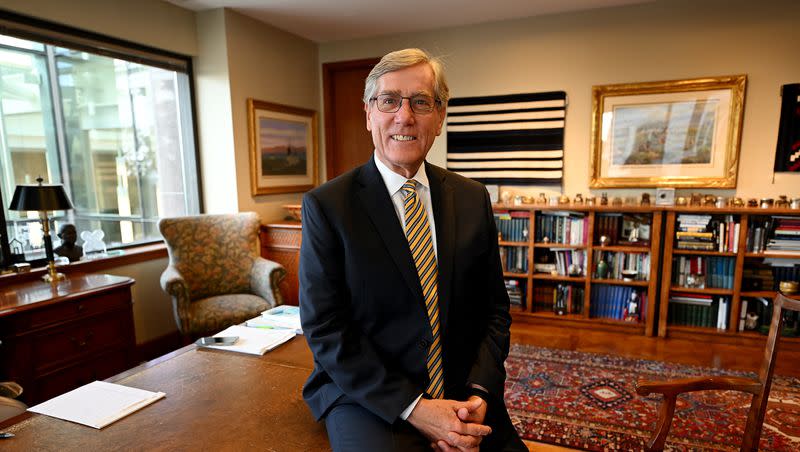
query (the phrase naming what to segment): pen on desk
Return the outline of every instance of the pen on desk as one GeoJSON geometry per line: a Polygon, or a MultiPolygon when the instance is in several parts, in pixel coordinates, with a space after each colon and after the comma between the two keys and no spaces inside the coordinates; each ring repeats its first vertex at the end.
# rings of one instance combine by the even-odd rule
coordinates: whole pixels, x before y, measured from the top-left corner
{"type": "Polygon", "coordinates": [[[7,432],[0,432],[0,439],[2,439],[13,438],[15,435],[13,433],[7,432]]]}

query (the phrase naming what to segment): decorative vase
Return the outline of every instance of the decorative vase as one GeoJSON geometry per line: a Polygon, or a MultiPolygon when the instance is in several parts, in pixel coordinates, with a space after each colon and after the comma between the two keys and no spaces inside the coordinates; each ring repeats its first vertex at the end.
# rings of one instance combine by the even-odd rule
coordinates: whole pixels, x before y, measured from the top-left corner
{"type": "Polygon", "coordinates": [[[606,279],[608,275],[608,265],[605,261],[605,260],[601,258],[597,265],[597,277],[600,279],[606,279]]]}

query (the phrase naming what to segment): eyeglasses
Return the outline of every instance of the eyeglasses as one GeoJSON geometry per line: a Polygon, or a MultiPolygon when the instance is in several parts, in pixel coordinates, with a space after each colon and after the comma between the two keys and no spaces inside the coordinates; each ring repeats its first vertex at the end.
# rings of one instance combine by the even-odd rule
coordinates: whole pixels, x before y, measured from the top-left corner
{"type": "Polygon", "coordinates": [[[408,97],[404,97],[396,94],[383,94],[370,98],[370,101],[376,101],[376,105],[379,111],[386,113],[396,113],[402,106],[403,99],[408,99],[413,112],[419,114],[428,114],[432,112],[435,106],[441,102],[428,95],[420,94],[408,97]]]}

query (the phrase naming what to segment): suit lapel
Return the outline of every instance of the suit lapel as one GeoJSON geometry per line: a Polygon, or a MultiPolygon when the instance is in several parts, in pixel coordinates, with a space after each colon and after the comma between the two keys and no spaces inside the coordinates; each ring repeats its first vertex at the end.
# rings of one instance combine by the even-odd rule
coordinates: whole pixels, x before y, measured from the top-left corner
{"type": "Polygon", "coordinates": [[[388,252],[394,261],[403,278],[419,303],[425,309],[423,296],[418,276],[409,247],[408,243],[385,185],[372,159],[361,168],[358,180],[361,185],[358,196],[364,206],[368,216],[385,245],[388,252]]]}
{"type": "Polygon", "coordinates": [[[426,170],[430,183],[436,233],[437,250],[439,307],[442,330],[446,331],[448,312],[452,290],[452,284],[455,237],[455,210],[453,189],[447,181],[446,173],[426,162],[426,170]]]}

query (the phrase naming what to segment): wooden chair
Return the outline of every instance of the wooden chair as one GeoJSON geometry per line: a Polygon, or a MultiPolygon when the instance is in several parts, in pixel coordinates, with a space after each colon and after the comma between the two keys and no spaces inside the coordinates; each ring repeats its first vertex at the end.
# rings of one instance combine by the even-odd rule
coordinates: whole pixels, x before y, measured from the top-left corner
{"type": "Polygon", "coordinates": [[[655,393],[662,394],[664,398],[661,404],[657,426],[647,445],[647,451],[662,451],[673,419],[677,396],[682,393],[707,390],[734,390],[752,394],[752,398],[743,440],[740,451],[757,451],[778,350],[778,344],[783,328],[783,315],[786,310],[800,311],[800,300],[778,293],[774,300],[772,319],[762,362],[757,380],[737,377],[698,377],[662,382],[638,381],[636,390],[638,394],[645,396],[655,393]]]}

